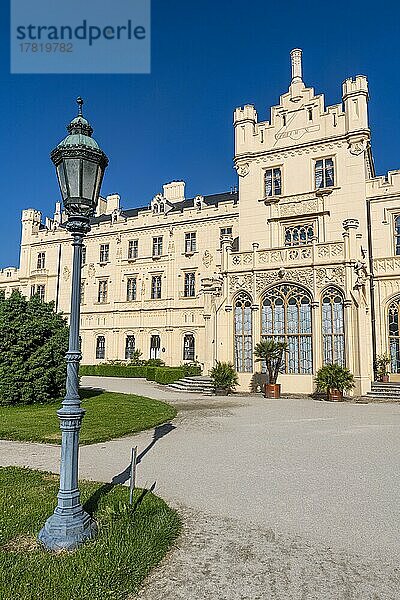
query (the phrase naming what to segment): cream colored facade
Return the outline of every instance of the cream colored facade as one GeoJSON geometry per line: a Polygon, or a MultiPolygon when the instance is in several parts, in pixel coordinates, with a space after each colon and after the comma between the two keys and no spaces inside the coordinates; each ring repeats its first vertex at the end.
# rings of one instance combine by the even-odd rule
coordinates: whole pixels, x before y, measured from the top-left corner
{"type": "MultiPolygon", "coordinates": [[[[252,104],[236,109],[234,114],[235,148],[234,161],[239,180],[238,191],[186,199],[184,182],[171,182],[143,208],[122,210],[118,194],[101,198],[91,231],[85,240],[86,256],[82,276],[81,327],[83,362],[87,364],[124,358],[135,345],[145,357],[158,356],[172,366],[194,357],[208,370],[217,359],[234,361],[239,371],[241,391],[257,386],[260,365],[252,360],[252,348],[263,335],[286,339],[289,345],[285,374],[280,375],[283,391],[308,393],[314,389],[314,374],[322,364],[333,360],[346,364],[355,375],[357,396],[368,392],[373,377],[373,354],[391,352],[393,377],[400,371],[400,343],[397,304],[400,300],[400,220],[400,171],[390,172],[387,177],[375,177],[368,119],[368,82],[363,75],[343,82],[341,102],[325,108],[324,98],[303,84],[301,50],[291,51],[292,80],[289,89],[271,109],[270,121],[260,121],[252,104]]],[[[15,287],[28,295],[38,291],[47,301],[54,300],[58,311],[69,313],[72,253],[70,238],[62,226],[65,219],[58,204],[54,217],[42,223],[40,212],[30,209],[23,211],[20,268],[4,269],[0,274],[0,286],[8,295],[15,287]]]]}

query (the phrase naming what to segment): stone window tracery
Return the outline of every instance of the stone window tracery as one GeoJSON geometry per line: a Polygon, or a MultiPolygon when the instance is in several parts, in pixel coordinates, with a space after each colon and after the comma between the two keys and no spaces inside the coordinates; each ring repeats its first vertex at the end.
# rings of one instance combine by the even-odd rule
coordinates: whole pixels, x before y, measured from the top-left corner
{"type": "Polygon", "coordinates": [[[262,337],[286,342],[288,350],[284,355],[284,363],[282,367],[283,372],[291,374],[311,374],[313,369],[312,352],[311,296],[308,292],[299,286],[288,284],[281,284],[268,290],[263,301],[261,331],[262,337]]]}
{"type": "Polygon", "coordinates": [[[330,364],[335,363],[345,367],[345,343],[344,320],[344,304],[342,295],[335,287],[330,287],[322,294],[322,327],[323,349],[323,364],[330,364]]]}
{"type": "Polygon", "coordinates": [[[400,301],[400,297],[398,297],[390,303],[388,310],[388,320],[389,342],[389,350],[391,361],[391,373],[400,373],[400,338],[399,323],[400,301]]]}
{"type": "Polygon", "coordinates": [[[240,293],[235,302],[234,320],[235,332],[235,367],[237,372],[252,372],[253,368],[253,354],[252,331],[252,304],[251,299],[247,293],[240,293]]]}
{"type": "Polygon", "coordinates": [[[308,244],[312,243],[315,234],[314,231],[314,225],[310,223],[306,224],[298,224],[291,226],[285,227],[285,246],[295,246],[308,244]]]}

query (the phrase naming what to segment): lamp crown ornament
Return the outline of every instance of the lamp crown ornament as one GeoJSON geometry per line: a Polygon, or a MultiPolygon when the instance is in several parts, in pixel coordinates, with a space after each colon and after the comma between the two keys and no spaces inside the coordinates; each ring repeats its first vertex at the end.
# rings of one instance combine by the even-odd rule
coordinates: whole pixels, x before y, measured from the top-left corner
{"type": "Polygon", "coordinates": [[[83,98],[77,97],[78,115],[72,119],[67,128],[68,134],[51,153],[51,159],[56,167],[58,179],[66,213],[70,217],[78,217],[89,218],[94,215],[98,201],[101,185],[105,170],[108,164],[108,158],[100,148],[96,140],[92,137],[93,129],[83,114],[83,98]]]}

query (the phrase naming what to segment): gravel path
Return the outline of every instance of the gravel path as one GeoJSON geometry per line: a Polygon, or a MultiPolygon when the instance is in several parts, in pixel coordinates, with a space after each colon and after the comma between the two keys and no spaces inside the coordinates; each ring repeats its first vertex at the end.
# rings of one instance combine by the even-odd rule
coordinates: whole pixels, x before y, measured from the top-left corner
{"type": "MultiPolygon", "coordinates": [[[[138,467],[138,486],[149,487],[156,482],[155,490],[184,516],[184,531],[175,548],[149,578],[140,594],[142,600],[184,600],[222,599],[237,600],[400,600],[399,550],[400,530],[400,407],[396,405],[372,405],[334,404],[309,400],[266,400],[258,396],[210,398],[181,395],[142,381],[84,379],[84,383],[124,392],[133,392],[166,400],[176,405],[180,412],[171,427],[162,426],[135,436],[80,448],[80,477],[106,482],[127,471],[131,445],[138,445],[140,460],[138,467]]],[[[18,464],[58,472],[59,447],[0,441],[0,465],[18,464]]]]}

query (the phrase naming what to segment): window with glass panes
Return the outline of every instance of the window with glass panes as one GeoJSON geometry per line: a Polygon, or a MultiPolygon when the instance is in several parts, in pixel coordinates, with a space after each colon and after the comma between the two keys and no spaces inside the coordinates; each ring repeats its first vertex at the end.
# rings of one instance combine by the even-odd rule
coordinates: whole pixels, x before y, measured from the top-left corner
{"type": "Polygon", "coordinates": [[[134,240],[129,240],[128,245],[128,259],[134,259],[138,257],[138,240],[136,239],[134,240]]]}
{"type": "Polygon", "coordinates": [[[185,234],[185,253],[191,253],[196,251],[196,232],[189,232],[185,234]]]}
{"type": "Polygon", "coordinates": [[[400,255],[400,215],[396,215],[394,218],[394,241],[395,255],[400,255]]]}
{"type": "Polygon", "coordinates": [[[253,366],[252,322],[252,303],[251,299],[247,294],[243,292],[237,298],[235,302],[234,321],[235,349],[235,367],[237,372],[252,372],[253,366]]]}
{"type": "Polygon", "coordinates": [[[261,334],[263,338],[286,342],[288,351],[284,353],[284,364],[281,371],[289,373],[311,374],[313,369],[312,348],[312,334],[311,301],[310,294],[299,286],[283,284],[272,288],[266,293],[262,307],[262,321],[261,334]]]}
{"type": "Polygon", "coordinates": [[[98,303],[105,303],[107,302],[108,294],[108,284],[107,280],[100,280],[98,286],[98,303]]]}
{"type": "Polygon", "coordinates": [[[163,247],[163,237],[161,236],[156,236],[158,237],[153,237],[153,256],[160,256],[162,255],[163,247]]]}
{"type": "Polygon", "coordinates": [[[190,361],[194,361],[195,359],[195,339],[193,334],[187,334],[184,336],[183,347],[183,360],[190,361]]]}
{"type": "Polygon", "coordinates": [[[297,225],[289,226],[285,227],[285,246],[295,246],[312,243],[314,236],[314,224],[295,224],[297,225]]]}
{"type": "Polygon", "coordinates": [[[135,347],[135,339],[134,335],[127,335],[126,337],[125,352],[125,359],[131,359],[134,357],[135,347]]]}
{"type": "Polygon", "coordinates": [[[274,196],[278,196],[282,194],[282,185],[281,168],[277,167],[278,168],[267,169],[265,172],[265,196],[267,197],[274,196]]]}
{"type": "Polygon", "coordinates": [[[161,275],[154,275],[156,276],[152,276],[151,287],[151,298],[154,299],[160,299],[161,297],[161,279],[162,279],[161,275]]]}
{"type": "Polygon", "coordinates": [[[317,189],[330,187],[334,186],[334,161],[332,157],[321,159],[315,161],[315,188],[317,189]]]}
{"type": "Polygon", "coordinates": [[[132,301],[136,300],[137,282],[137,281],[136,277],[132,277],[127,279],[127,301],[132,301]]]}
{"type": "Polygon", "coordinates": [[[96,340],[96,359],[104,359],[105,357],[105,337],[103,336],[98,336],[96,340]]]}
{"type": "Polygon", "coordinates": [[[338,364],[345,367],[345,349],[344,326],[344,303],[342,293],[333,287],[330,287],[323,292],[322,299],[322,326],[323,348],[323,360],[324,364],[338,364]]]}
{"type": "Polygon", "coordinates": [[[37,269],[44,269],[45,267],[45,252],[39,252],[37,256],[37,269]]]}
{"type": "Polygon", "coordinates": [[[105,263],[109,261],[109,244],[101,244],[100,247],[100,255],[99,259],[100,263],[105,263]]]}
{"type": "Polygon", "coordinates": [[[195,273],[193,272],[186,272],[185,274],[184,287],[184,296],[187,297],[194,297],[195,295],[195,273]]]}
{"type": "Polygon", "coordinates": [[[39,297],[40,301],[44,302],[45,298],[45,285],[41,284],[40,284],[36,286],[36,295],[39,297]]]}

